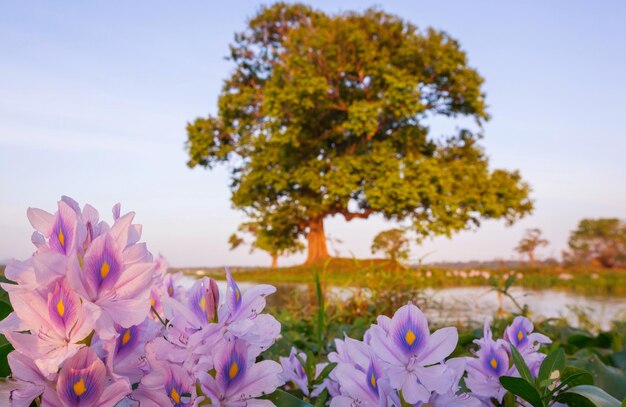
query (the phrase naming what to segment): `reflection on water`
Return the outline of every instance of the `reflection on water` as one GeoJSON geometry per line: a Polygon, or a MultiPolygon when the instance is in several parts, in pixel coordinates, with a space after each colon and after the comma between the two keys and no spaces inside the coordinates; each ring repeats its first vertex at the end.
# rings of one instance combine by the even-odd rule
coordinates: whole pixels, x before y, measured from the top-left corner
{"type": "MultiPolygon", "coordinates": [[[[603,329],[609,329],[612,320],[626,320],[626,299],[622,297],[589,296],[563,291],[549,289],[535,290],[514,287],[511,292],[519,304],[527,305],[533,318],[566,318],[571,325],[579,326],[578,311],[583,311],[588,318],[603,329]]],[[[468,323],[479,325],[487,318],[491,318],[501,305],[498,295],[488,287],[455,287],[457,288],[424,289],[425,304],[421,307],[429,320],[439,325],[445,324],[468,323]]],[[[309,291],[312,287],[302,284],[282,284],[277,286],[277,292],[268,298],[268,305],[277,306],[300,298],[304,301],[310,301],[309,291]]],[[[327,301],[346,301],[358,292],[366,297],[371,296],[367,289],[360,289],[333,286],[327,289],[327,301]]],[[[516,311],[515,307],[511,300],[505,297],[502,304],[506,311],[516,311]]],[[[189,288],[195,280],[196,276],[184,276],[180,284],[189,288]]],[[[222,299],[226,289],[226,281],[217,281],[222,299]]],[[[256,284],[242,282],[238,284],[243,291],[256,284]]]]}

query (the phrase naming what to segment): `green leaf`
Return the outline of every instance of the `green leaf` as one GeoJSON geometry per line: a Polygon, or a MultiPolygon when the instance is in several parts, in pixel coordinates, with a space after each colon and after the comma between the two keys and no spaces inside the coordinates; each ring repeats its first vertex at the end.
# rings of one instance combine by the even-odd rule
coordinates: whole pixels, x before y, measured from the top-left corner
{"type": "Polygon", "coordinates": [[[543,407],[544,405],[538,392],[531,384],[522,378],[506,376],[502,376],[499,380],[503,387],[510,392],[520,397],[531,404],[534,407],[543,407]]]}
{"type": "Polygon", "coordinates": [[[0,320],[1,320],[7,317],[13,310],[10,304],[9,304],[5,302],[0,302],[0,320]]]}
{"type": "Polygon", "coordinates": [[[577,403],[580,397],[581,397],[589,401],[593,406],[600,407],[620,407],[620,401],[610,395],[598,387],[589,385],[581,385],[568,389],[557,396],[557,401],[566,403],[570,406],[570,403],[577,403]]]}
{"type": "Polygon", "coordinates": [[[320,373],[315,379],[313,383],[315,385],[322,383],[323,381],[330,373],[335,367],[338,363],[329,363],[329,364],[325,366],[323,370],[320,373]]]}
{"type": "Polygon", "coordinates": [[[322,407],[326,406],[326,402],[327,402],[329,396],[328,389],[324,389],[324,391],[316,398],[315,405],[317,407],[322,407]]]}
{"type": "Polygon", "coordinates": [[[581,385],[593,385],[593,378],[590,373],[583,371],[579,370],[578,372],[570,374],[564,377],[561,381],[558,386],[553,389],[549,394],[554,394],[558,392],[562,389],[568,387],[573,387],[581,385]]]}
{"type": "Polygon", "coordinates": [[[312,405],[282,390],[277,390],[269,395],[264,396],[263,398],[272,401],[276,406],[287,407],[312,407],[312,405]]]}
{"type": "Polygon", "coordinates": [[[506,280],[504,284],[504,290],[507,291],[512,285],[515,281],[516,280],[516,276],[515,274],[511,274],[506,280]]]}
{"type": "Polygon", "coordinates": [[[8,355],[13,349],[12,345],[7,341],[4,335],[0,335],[0,377],[7,377],[10,373],[10,369],[7,360],[8,355]]]}
{"type": "Polygon", "coordinates": [[[544,360],[541,365],[539,370],[538,377],[539,381],[542,382],[549,379],[553,371],[557,370],[561,375],[564,368],[565,362],[565,354],[563,348],[558,348],[550,353],[544,360]]]}
{"type": "Polygon", "coordinates": [[[626,397],[626,377],[623,371],[610,366],[605,365],[600,358],[600,357],[593,353],[577,354],[578,359],[568,362],[572,365],[589,372],[594,377],[594,384],[607,392],[614,397],[621,400],[626,397]]]}
{"type": "Polygon", "coordinates": [[[619,368],[624,371],[626,371],[626,351],[620,351],[622,352],[617,352],[612,354],[610,357],[611,357],[611,361],[619,368]]]}
{"type": "Polygon", "coordinates": [[[513,361],[515,366],[517,369],[522,379],[526,380],[529,384],[534,385],[534,380],[531,373],[522,356],[519,352],[515,346],[511,345],[510,347],[513,361]]]}

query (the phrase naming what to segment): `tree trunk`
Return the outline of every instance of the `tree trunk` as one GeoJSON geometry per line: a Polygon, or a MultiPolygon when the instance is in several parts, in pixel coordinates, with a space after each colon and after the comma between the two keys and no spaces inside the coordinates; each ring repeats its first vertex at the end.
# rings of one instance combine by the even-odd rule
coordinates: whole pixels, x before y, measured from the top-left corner
{"type": "Polygon", "coordinates": [[[324,229],[324,217],[319,217],[312,220],[308,225],[309,229],[307,236],[308,244],[308,254],[306,262],[307,264],[319,260],[327,259],[329,256],[326,244],[326,241],[324,229]]]}
{"type": "Polygon", "coordinates": [[[276,268],[277,266],[277,260],[278,256],[276,255],[272,255],[271,269],[272,268],[276,268]]]}

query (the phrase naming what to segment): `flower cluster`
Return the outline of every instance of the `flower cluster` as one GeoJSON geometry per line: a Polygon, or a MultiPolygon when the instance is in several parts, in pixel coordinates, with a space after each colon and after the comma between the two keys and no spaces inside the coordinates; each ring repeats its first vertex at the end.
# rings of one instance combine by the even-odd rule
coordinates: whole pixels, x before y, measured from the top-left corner
{"type": "Polygon", "coordinates": [[[142,227],[132,223],[135,213],[121,215],[119,204],[114,207],[112,225],[100,220],[98,212],[90,205],[80,206],[72,198],[62,197],[54,214],[38,209],[28,209],[28,217],[35,230],[32,239],[37,251],[26,261],[13,261],[6,267],[5,276],[15,284],[1,284],[8,295],[15,311],[0,323],[0,331],[15,349],[7,358],[13,375],[0,384],[0,405],[29,406],[36,397],[43,406],[196,406],[200,403],[223,406],[272,404],[256,398],[273,391],[282,384],[280,364],[272,361],[255,362],[261,352],[273,344],[280,333],[280,324],[271,315],[261,314],[265,306],[265,297],[275,291],[274,287],[266,285],[255,286],[243,294],[227,270],[228,285],[222,302],[215,280],[207,278],[199,279],[188,291],[179,285],[179,276],[166,273],[167,264],[163,258],[154,259],[144,243],[139,243],[142,227]]]}
{"type": "MultiPolygon", "coordinates": [[[[450,357],[457,345],[458,337],[456,328],[448,327],[437,330],[431,334],[425,317],[418,307],[410,303],[397,310],[393,317],[379,316],[376,323],[367,330],[362,341],[346,337],[342,340],[335,339],[336,351],[328,355],[328,361],[337,365],[329,376],[314,389],[311,395],[315,396],[326,388],[331,398],[330,405],[334,407],[368,406],[373,407],[414,405],[449,406],[492,406],[494,399],[501,402],[506,391],[498,381],[501,376],[520,376],[511,361],[511,347],[515,347],[528,365],[532,375],[536,376],[545,355],[537,351],[539,346],[550,342],[548,338],[538,333],[533,333],[533,324],[525,317],[517,317],[505,331],[504,338],[497,341],[493,340],[489,324],[485,324],[484,337],[474,342],[480,347],[475,353],[476,357],[450,357]]],[[[284,371],[284,381],[292,383],[307,396],[311,380],[307,376],[301,362],[306,360],[306,355],[293,349],[289,358],[280,358],[284,371]]],[[[325,366],[320,363],[315,372],[316,377],[325,366]]]]}
{"type": "Polygon", "coordinates": [[[465,383],[475,396],[483,400],[497,399],[500,403],[507,392],[498,380],[502,376],[521,376],[511,361],[511,347],[515,347],[523,358],[533,377],[537,376],[540,366],[546,355],[538,351],[540,345],[551,343],[550,339],[542,334],[533,332],[534,327],[531,321],[523,317],[516,317],[510,326],[506,328],[502,339],[494,340],[489,323],[485,322],[483,338],[474,341],[480,348],[475,352],[476,358],[468,358],[467,365],[467,376],[465,383]]]}

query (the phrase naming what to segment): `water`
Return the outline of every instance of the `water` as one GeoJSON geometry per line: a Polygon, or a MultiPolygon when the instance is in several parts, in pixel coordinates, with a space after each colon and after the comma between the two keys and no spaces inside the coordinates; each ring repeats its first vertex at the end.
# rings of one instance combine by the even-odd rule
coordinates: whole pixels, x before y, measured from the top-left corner
{"type": "MultiPolygon", "coordinates": [[[[578,316],[581,310],[589,320],[603,329],[609,329],[613,320],[626,320],[626,297],[591,296],[551,289],[534,290],[514,287],[510,292],[520,305],[527,305],[533,319],[554,318],[565,318],[573,327],[582,325],[578,316]]],[[[487,287],[454,287],[456,288],[426,289],[423,294],[427,300],[422,309],[430,321],[440,325],[453,325],[458,323],[480,325],[486,319],[492,318],[501,305],[498,294],[487,287]]],[[[277,292],[268,299],[268,304],[276,306],[297,297],[308,297],[310,287],[305,284],[282,284],[277,286],[277,292]]],[[[358,289],[334,286],[327,289],[327,301],[345,301],[356,293],[358,289]]],[[[503,297],[502,306],[504,310],[513,312],[517,309],[509,298],[503,297]]],[[[190,287],[197,278],[193,276],[184,276],[181,283],[184,287],[190,287]]],[[[216,281],[223,299],[226,288],[226,281],[216,281]]],[[[243,292],[254,284],[242,282],[237,284],[243,292]]],[[[368,290],[358,290],[368,298],[368,290]]]]}

